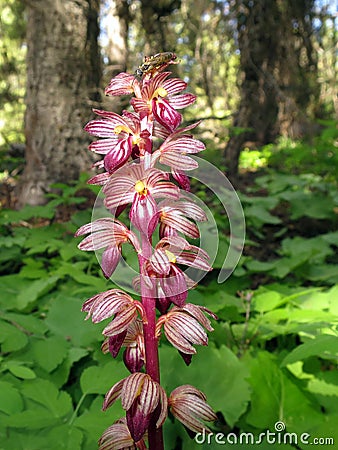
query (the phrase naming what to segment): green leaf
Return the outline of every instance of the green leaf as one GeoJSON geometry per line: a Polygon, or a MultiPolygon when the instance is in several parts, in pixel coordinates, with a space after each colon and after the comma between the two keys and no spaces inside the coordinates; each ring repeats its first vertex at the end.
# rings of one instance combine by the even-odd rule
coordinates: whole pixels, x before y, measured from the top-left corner
{"type": "Polygon", "coordinates": [[[253,309],[259,312],[264,312],[272,310],[278,306],[279,306],[282,300],[282,296],[280,293],[273,291],[267,291],[269,292],[264,292],[254,296],[253,299],[253,309]]]}
{"type": "Polygon", "coordinates": [[[24,290],[20,291],[16,299],[16,308],[20,310],[24,309],[30,304],[34,302],[45,294],[49,292],[56,284],[59,278],[58,276],[50,276],[50,277],[33,281],[26,281],[26,285],[24,290]]]}
{"type": "Polygon", "coordinates": [[[109,411],[103,412],[102,409],[103,397],[96,397],[88,410],[74,420],[74,426],[85,431],[87,436],[92,440],[90,449],[94,449],[97,448],[97,442],[104,430],[108,428],[113,423],[120,418],[125,416],[125,412],[122,408],[119,401],[115,402],[109,409],[109,411]]]}
{"type": "Polygon", "coordinates": [[[2,294],[0,298],[0,302],[1,306],[4,310],[13,310],[17,309],[17,297],[24,292],[27,288],[28,284],[30,284],[31,280],[22,279],[16,274],[14,275],[7,275],[1,277],[1,288],[2,294]]]}
{"type": "Polygon", "coordinates": [[[320,335],[299,346],[286,356],[281,363],[281,367],[285,367],[287,365],[295,362],[301,360],[303,360],[311,356],[318,356],[325,359],[338,359],[338,337],[331,335],[320,335]]]}
{"type": "Polygon", "coordinates": [[[216,411],[221,411],[229,425],[233,426],[241,415],[246,411],[250,396],[249,384],[246,379],[248,375],[248,370],[245,364],[236,357],[232,351],[223,345],[218,349],[209,344],[209,348],[199,347],[197,354],[193,359],[191,366],[186,367],[183,361],[176,351],[168,346],[164,346],[160,349],[161,363],[162,384],[166,387],[168,393],[181,384],[191,384],[204,392],[207,396],[207,400],[211,407],[216,411]]]}
{"type": "Polygon", "coordinates": [[[105,366],[92,366],[85,369],[82,374],[80,380],[80,384],[83,394],[105,394],[115,383],[128,376],[128,374],[122,362],[115,360],[108,362],[105,366]]]}
{"type": "Polygon", "coordinates": [[[36,378],[36,375],[34,371],[29,368],[24,366],[22,362],[16,361],[7,361],[4,365],[15,377],[27,380],[30,380],[36,378]]]}
{"type": "Polygon", "coordinates": [[[34,409],[31,409],[14,414],[6,420],[6,426],[11,427],[17,428],[40,429],[53,426],[59,422],[59,419],[52,415],[49,411],[42,407],[37,405],[34,409]]]}
{"type": "Polygon", "coordinates": [[[248,261],[247,261],[245,265],[246,265],[247,269],[253,272],[267,272],[275,268],[277,262],[275,261],[266,261],[250,260],[248,261]]]}
{"type": "Polygon", "coordinates": [[[50,411],[55,418],[59,418],[63,417],[68,414],[72,411],[72,402],[71,398],[69,394],[63,391],[58,391],[54,384],[47,380],[39,379],[32,381],[26,381],[23,386],[22,393],[24,396],[33,400],[37,403],[43,406],[50,411]]]}
{"type": "Polygon", "coordinates": [[[66,358],[69,345],[70,344],[60,337],[56,336],[52,336],[47,339],[37,341],[33,344],[33,353],[35,361],[45,370],[48,372],[51,372],[66,358]]]}
{"type": "Polygon", "coordinates": [[[64,424],[59,426],[53,427],[49,432],[46,440],[48,443],[48,450],[82,450],[83,432],[77,428],[72,427],[68,424],[64,424]],[[62,436],[62,439],[59,437],[62,436]]]}
{"type": "Polygon", "coordinates": [[[11,324],[4,321],[0,320],[0,335],[1,351],[5,353],[19,350],[25,347],[28,342],[28,338],[26,334],[15,326],[11,324]]]}
{"type": "Polygon", "coordinates": [[[46,333],[48,329],[46,325],[43,320],[37,318],[32,315],[27,315],[15,313],[8,313],[3,314],[3,318],[12,323],[24,329],[25,332],[28,332],[33,334],[42,335],[46,333]]]}
{"type": "Polygon", "coordinates": [[[326,195],[319,195],[317,192],[314,196],[312,192],[310,193],[299,193],[298,197],[293,199],[290,206],[291,214],[291,219],[296,220],[304,216],[313,218],[318,219],[331,219],[334,215],[334,204],[333,199],[326,195]]]}
{"type": "Polygon", "coordinates": [[[318,394],[326,396],[338,396],[338,385],[329,383],[325,382],[327,381],[316,379],[318,378],[315,378],[310,380],[307,387],[309,391],[315,394],[318,394]]]}
{"type": "Polygon", "coordinates": [[[0,381],[0,410],[10,415],[22,411],[23,407],[23,401],[21,396],[17,389],[9,383],[4,381],[0,381]]]}
{"type": "Polygon", "coordinates": [[[90,321],[85,321],[85,314],[81,310],[82,303],[80,299],[60,294],[54,298],[46,318],[45,323],[53,333],[70,341],[74,345],[80,347],[85,347],[102,339],[101,334],[102,326],[95,325],[90,321]]]}
{"type": "Polygon", "coordinates": [[[311,402],[307,395],[301,391],[297,385],[293,383],[279,367],[275,357],[269,353],[260,351],[255,354],[252,358],[247,360],[251,367],[249,382],[252,388],[250,410],[246,418],[246,423],[260,429],[268,429],[274,431],[274,426],[277,421],[282,420],[287,426],[288,432],[303,432],[322,422],[322,415],[316,401],[311,402]]]}

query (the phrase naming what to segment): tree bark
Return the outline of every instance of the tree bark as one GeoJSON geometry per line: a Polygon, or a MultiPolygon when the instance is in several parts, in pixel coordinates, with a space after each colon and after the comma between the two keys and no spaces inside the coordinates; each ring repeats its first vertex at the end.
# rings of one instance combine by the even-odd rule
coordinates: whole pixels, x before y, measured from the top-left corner
{"type": "Polygon", "coordinates": [[[99,32],[98,22],[99,0],[84,0],[80,1],[68,0],[30,0],[26,2],[27,8],[27,84],[25,124],[26,148],[26,165],[18,188],[19,206],[26,204],[43,204],[45,200],[44,194],[48,192],[50,184],[56,182],[67,182],[77,179],[81,171],[88,170],[93,160],[86,148],[90,139],[82,129],[90,115],[90,107],[99,100],[98,87],[101,75],[99,53],[97,40],[99,32]]]}

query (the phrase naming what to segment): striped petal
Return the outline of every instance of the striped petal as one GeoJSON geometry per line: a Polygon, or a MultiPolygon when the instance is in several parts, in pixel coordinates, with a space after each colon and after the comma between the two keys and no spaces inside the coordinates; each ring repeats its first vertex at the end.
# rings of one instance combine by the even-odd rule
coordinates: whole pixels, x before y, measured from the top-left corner
{"type": "Polygon", "coordinates": [[[116,134],[115,137],[108,138],[93,142],[89,145],[89,149],[95,153],[104,155],[108,153],[114,149],[118,143],[118,137],[116,134]]]}
{"type": "Polygon", "coordinates": [[[152,111],[156,120],[162,125],[170,131],[174,131],[180,124],[182,120],[182,115],[175,110],[175,109],[167,100],[160,98],[156,99],[155,97],[152,102],[152,111]]]}
{"type": "Polygon", "coordinates": [[[104,159],[104,167],[107,172],[111,173],[126,162],[129,158],[132,152],[133,145],[132,142],[132,137],[128,137],[130,138],[124,139],[119,141],[116,146],[107,153],[104,159]]]}
{"type": "Polygon", "coordinates": [[[110,407],[118,398],[120,398],[125,380],[126,379],[123,379],[118,382],[106,393],[102,408],[103,412],[104,411],[110,407]]]}
{"type": "Polygon", "coordinates": [[[170,78],[162,83],[162,87],[166,90],[169,96],[176,94],[187,88],[187,83],[182,80],[178,78],[170,78]]]}
{"type": "Polygon", "coordinates": [[[149,377],[149,375],[142,373],[138,372],[125,378],[125,382],[123,388],[121,396],[121,402],[123,409],[127,410],[130,409],[132,405],[135,400],[140,394],[145,379],[149,377]]]}
{"type": "Polygon", "coordinates": [[[136,90],[138,83],[134,75],[126,73],[119,73],[116,77],[112,78],[108,86],[105,90],[105,95],[115,96],[128,95],[132,94],[136,90]]]}
{"type": "Polygon", "coordinates": [[[118,335],[128,328],[129,325],[134,322],[137,318],[137,313],[135,307],[130,306],[130,307],[125,309],[118,313],[112,321],[107,325],[102,332],[102,334],[109,337],[110,336],[118,335]]]}
{"type": "Polygon", "coordinates": [[[211,432],[202,421],[213,421],[217,420],[217,417],[210,406],[206,402],[206,398],[203,393],[192,386],[188,385],[184,385],[177,388],[171,393],[168,401],[171,412],[184,425],[195,433],[206,431],[211,432]]]}
{"type": "Polygon", "coordinates": [[[193,170],[198,167],[198,163],[194,160],[188,156],[178,151],[173,150],[164,152],[158,150],[154,152],[153,157],[156,158],[156,153],[159,152],[159,162],[168,166],[177,171],[186,170],[193,170]]]}
{"type": "Polygon", "coordinates": [[[186,107],[189,106],[195,102],[196,98],[196,96],[192,94],[188,93],[184,93],[184,94],[175,95],[175,96],[169,98],[168,100],[171,106],[176,109],[181,109],[186,107]]]}

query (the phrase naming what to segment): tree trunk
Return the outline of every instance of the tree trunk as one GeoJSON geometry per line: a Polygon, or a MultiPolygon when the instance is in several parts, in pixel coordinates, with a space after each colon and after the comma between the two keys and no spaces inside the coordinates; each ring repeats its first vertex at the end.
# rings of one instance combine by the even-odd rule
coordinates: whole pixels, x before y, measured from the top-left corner
{"type": "Polygon", "coordinates": [[[145,34],[145,48],[144,55],[150,55],[165,51],[175,51],[174,44],[176,41],[176,37],[171,33],[169,25],[170,16],[174,11],[175,9],[179,9],[181,5],[181,0],[161,0],[156,2],[152,0],[141,0],[141,6],[142,24],[145,34]]]}
{"type": "Polygon", "coordinates": [[[305,135],[309,130],[309,120],[306,116],[306,110],[310,102],[318,93],[316,82],[316,63],[310,37],[312,29],[311,15],[313,0],[302,0],[298,1],[288,0],[236,0],[236,14],[242,76],[240,88],[240,105],[234,122],[235,132],[230,138],[225,150],[225,157],[229,175],[233,180],[237,173],[240,153],[245,143],[249,142],[253,145],[259,146],[272,142],[280,134],[296,138],[305,135]]]}
{"type": "Polygon", "coordinates": [[[27,84],[25,126],[26,144],[26,166],[18,189],[19,205],[30,204],[41,204],[45,202],[44,193],[48,192],[50,184],[56,182],[67,182],[77,179],[81,171],[88,170],[93,160],[86,149],[89,139],[83,129],[90,116],[90,107],[99,100],[98,87],[101,75],[99,53],[97,39],[99,31],[98,22],[99,0],[84,0],[80,1],[70,0],[57,1],[53,0],[30,0],[27,4],[27,84]]]}

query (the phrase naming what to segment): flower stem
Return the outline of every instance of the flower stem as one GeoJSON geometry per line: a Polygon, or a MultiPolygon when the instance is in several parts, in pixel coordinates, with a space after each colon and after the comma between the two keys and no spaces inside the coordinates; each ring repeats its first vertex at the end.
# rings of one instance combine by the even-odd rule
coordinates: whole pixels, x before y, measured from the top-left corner
{"type": "MultiPolygon", "coordinates": [[[[156,300],[153,294],[152,289],[147,286],[142,276],[142,269],[143,264],[151,255],[152,250],[151,243],[146,235],[141,232],[141,240],[142,252],[139,256],[141,279],[141,290],[142,302],[146,314],[147,322],[143,324],[143,328],[145,349],[145,357],[146,373],[151,376],[153,380],[159,383],[160,381],[159,359],[158,352],[158,341],[155,334],[156,318],[156,300]]],[[[155,410],[150,421],[148,432],[149,450],[164,450],[162,427],[156,429],[156,421],[158,417],[158,411],[155,410]]]]}

